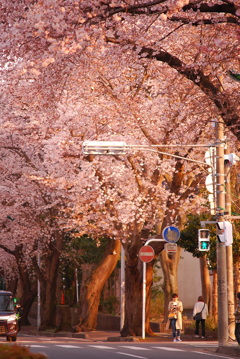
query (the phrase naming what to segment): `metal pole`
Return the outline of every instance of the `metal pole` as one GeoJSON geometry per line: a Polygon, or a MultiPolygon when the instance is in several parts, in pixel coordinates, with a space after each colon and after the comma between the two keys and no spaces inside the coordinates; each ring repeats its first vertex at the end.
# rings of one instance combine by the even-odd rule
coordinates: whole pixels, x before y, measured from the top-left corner
{"type": "Polygon", "coordinates": [[[78,304],[79,301],[79,289],[78,274],[78,270],[79,269],[75,268],[75,276],[76,290],[76,300],[78,304]]]}
{"type": "Polygon", "coordinates": [[[145,329],[146,311],[146,262],[143,262],[143,292],[142,309],[142,339],[145,339],[145,329]]]}
{"type": "Polygon", "coordinates": [[[124,325],[125,315],[125,251],[123,245],[121,245],[121,270],[120,274],[121,286],[121,300],[120,298],[121,306],[120,325],[120,330],[122,329],[124,325]]]}
{"type": "MultiPolygon", "coordinates": [[[[37,286],[37,327],[38,331],[40,329],[41,319],[41,313],[40,309],[41,301],[40,299],[41,295],[40,290],[41,290],[40,286],[40,282],[38,279],[37,286]]],[[[40,257],[39,246],[39,242],[38,245],[38,266],[40,270],[40,257]]]]}
{"type": "Polygon", "coordinates": [[[215,214],[216,208],[217,207],[216,204],[216,148],[214,147],[211,148],[212,158],[212,165],[213,163],[212,170],[213,186],[213,198],[214,204],[213,213],[211,210],[211,214],[215,214]]]}
{"type": "MultiPolygon", "coordinates": [[[[228,321],[229,323],[235,319],[234,314],[234,286],[233,265],[233,252],[232,245],[230,245],[226,247],[227,272],[227,276],[228,298],[228,321]]],[[[225,204],[226,210],[228,213],[229,220],[231,223],[231,178],[230,173],[231,167],[230,163],[229,165],[225,164],[225,186],[226,190],[225,199],[225,204]]],[[[229,154],[230,150],[227,146],[225,149],[225,154],[229,154]]],[[[229,333],[232,334],[233,336],[233,333],[229,333]]]]}
{"type": "MultiPolygon", "coordinates": [[[[217,241],[217,263],[218,285],[218,342],[219,346],[226,345],[228,341],[228,315],[227,292],[227,283],[226,260],[226,248],[224,243],[217,241]]],[[[224,167],[224,145],[222,142],[224,139],[224,123],[220,117],[216,123],[216,140],[219,144],[217,145],[216,152],[216,183],[217,215],[217,221],[224,221],[225,198],[224,167]]]]}

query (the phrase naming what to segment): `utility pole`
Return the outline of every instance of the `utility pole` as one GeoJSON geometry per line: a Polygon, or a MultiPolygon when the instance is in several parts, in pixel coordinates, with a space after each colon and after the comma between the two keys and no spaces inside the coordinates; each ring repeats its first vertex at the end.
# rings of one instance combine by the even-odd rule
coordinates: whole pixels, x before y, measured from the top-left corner
{"type": "MultiPolygon", "coordinates": [[[[233,254],[232,245],[230,245],[226,247],[227,269],[227,276],[228,298],[228,323],[232,322],[235,318],[233,312],[234,314],[234,287],[233,266],[233,254]]],[[[229,217],[229,221],[231,222],[231,175],[230,177],[231,164],[229,161],[227,165],[225,162],[225,186],[226,190],[225,199],[225,207],[229,217]]],[[[225,155],[229,154],[229,149],[226,145],[225,151],[225,155]]],[[[233,333],[229,333],[232,334],[233,336],[233,333]]]]}
{"type": "MultiPolygon", "coordinates": [[[[228,311],[227,288],[227,277],[226,248],[224,243],[217,241],[217,263],[218,285],[218,342],[219,346],[226,345],[228,341],[228,311]]],[[[216,151],[216,191],[217,193],[216,198],[216,202],[217,206],[216,211],[217,221],[220,222],[224,221],[225,197],[225,183],[224,160],[224,123],[221,117],[219,117],[216,123],[216,140],[217,144],[216,151]]]]}

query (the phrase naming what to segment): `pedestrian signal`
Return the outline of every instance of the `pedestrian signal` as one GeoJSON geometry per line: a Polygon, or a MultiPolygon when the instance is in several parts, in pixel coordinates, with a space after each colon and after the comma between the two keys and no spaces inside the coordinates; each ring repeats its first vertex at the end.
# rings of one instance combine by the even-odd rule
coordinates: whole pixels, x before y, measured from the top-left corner
{"type": "Polygon", "coordinates": [[[199,229],[198,232],[198,247],[199,251],[209,251],[210,249],[210,231],[207,229],[199,229]]]}

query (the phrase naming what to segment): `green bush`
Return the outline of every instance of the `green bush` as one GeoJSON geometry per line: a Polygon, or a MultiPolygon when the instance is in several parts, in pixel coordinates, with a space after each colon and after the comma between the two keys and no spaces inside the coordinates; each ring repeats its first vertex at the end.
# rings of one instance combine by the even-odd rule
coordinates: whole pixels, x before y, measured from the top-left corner
{"type": "Polygon", "coordinates": [[[151,299],[150,306],[150,320],[158,322],[163,320],[164,304],[164,294],[161,292],[159,292],[154,295],[153,297],[153,294],[151,299]]]}
{"type": "Polygon", "coordinates": [[[46,359],[46,356],[42,355],[44,354],[39,354],[31,353],[29,349],[26,347],[21,346],[17,345],[2,344],[1,346],[0,344],[0,359],[46,359]]]}
{"type": "Polygon", "coordinates": [[[116,310],[119,306],[119,302],[117,298],[115,296],[111,296],[105,299],[101,298],[100,303],[100,308],[99,308],[102,313],[107,314],[116,315],[116,310]]]}
{"type": "Polygon", "coordinates": [[[216,323],[216,322],[213,318],[209,317],[206,320],[206,329],[213,331],[217,331],[218,329],[218,323],[216,323]]]}
{"type": "MultiPolygon", "coordinates": [[[[217,324],[214,320],[213,318],[208,317],[205,322],[206,334],[208,337],[217,338],[217,324]]],[[[188,321],[184,326],[184,332],[185,334],[194,335],[196,324],[196,323],[193,319],[192,321],[188,321]]],[[[200,333],[201,331],[201,324],[200,326],[200,333]]]]}

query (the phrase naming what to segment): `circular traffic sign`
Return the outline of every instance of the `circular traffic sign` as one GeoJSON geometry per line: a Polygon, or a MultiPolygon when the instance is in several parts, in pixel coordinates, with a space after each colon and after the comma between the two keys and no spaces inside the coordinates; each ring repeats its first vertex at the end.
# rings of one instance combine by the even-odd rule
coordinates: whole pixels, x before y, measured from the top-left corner
{"type": "Polygon", "coordinates": [[[180,237],[180,232],[178,228],[173,226],[167,226],[169,227],[165,227],[162,232],[162,235],[165,240],[170,243],[174,243],[177,242],[180,237]]]}
{"type": "Polygon", "coordinates": [[[146,262],[151,262],[153,259],[155,255],[154,249],[150,246],[148,245],[146,245],[142,247],[139,252],[139,257],[142,261],[148,263],[146,262]]]}

